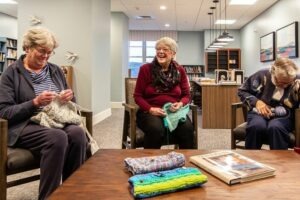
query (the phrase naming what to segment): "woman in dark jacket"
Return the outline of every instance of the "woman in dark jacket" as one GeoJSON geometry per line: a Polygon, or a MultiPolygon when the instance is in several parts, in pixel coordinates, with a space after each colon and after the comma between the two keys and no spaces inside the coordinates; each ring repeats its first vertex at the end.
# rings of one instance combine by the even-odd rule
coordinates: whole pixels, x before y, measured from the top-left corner
{"type": "Polygon", "coordinates": [[[249,106],[250,110],[247,116],[247,121],[245,145],[246,149],[260,149],[263,141],[267,140],[270,146],[270,149],[287,149],[289,145],[289,133],[293,130],[294,110],[299,105],[298,100],[294,100],[293,96],[294,92],[300,92],[298,91],[293,91],[293,86],[297,77],[297,68],[292,60],[285,58],[278,58],[271,67],[271,69],[263,69],[250,76],[242,86],[238,89],[238,94],[242,102],[243,102],[249,106]]]}
{"type": "Polygon", "coordinates": [[[45,106],[51,103],[52,100],[57,97],[62,102],[74,101],[73,91],[68,88],[64,75],[60,68],[56,65],[48,62],[49,57],[54,54],[54,50],[58,45],[54,36],[49,30],[42,28],[32,28],[25,33],[23,40],[23,50],[26,52],[19,59],[5,70],[1,77],[0,88],[0,117],[8,120],[8,145],[28,149],[36,156],[40,158],[40,168],[41,174],[39,192],[39,199],[45,199],[60,185],[61,181],[67,178],[85,161],[86,147],[87,143],[85,133],[79,126],[70,124],[61,129],[48,128],[32,122],[30,118],[39,112],[45,106]]]}

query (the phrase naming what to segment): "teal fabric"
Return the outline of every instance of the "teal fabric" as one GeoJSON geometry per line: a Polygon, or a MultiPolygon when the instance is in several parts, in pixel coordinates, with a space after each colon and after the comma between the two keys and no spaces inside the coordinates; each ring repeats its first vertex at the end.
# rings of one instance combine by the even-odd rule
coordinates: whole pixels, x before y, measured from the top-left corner
{"type": "Polygon", "coordinates": [[[167,103],[163,106],[163,110],[166,112],[166,116],[163,118],[164,124],[164,126],[169,129],[170,132],[174,131],[177,127],[179,122],[185,122],[186,120],[187,115],[189,111],[189,104],[186,105],[182,107],[176,112],[172,112],[171,113],[170,108],[172,104],[173,103],[167,103]]]}

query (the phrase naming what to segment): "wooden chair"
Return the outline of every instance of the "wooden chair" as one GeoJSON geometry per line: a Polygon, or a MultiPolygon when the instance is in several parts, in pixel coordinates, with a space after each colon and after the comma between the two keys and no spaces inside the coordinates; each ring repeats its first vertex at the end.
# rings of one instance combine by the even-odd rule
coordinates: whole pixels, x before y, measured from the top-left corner
{"type": "MultiPolygon", "coordinates": [[[[231,105],[231,134],[231,147],[232,149],[241,148],[245,148],[245,146],[240,144],[240,143],[245,141],[246,133],[247,117],[248,107],[244,104],[241,102],[237,103],[235,103],[231,105]],[[244,123],[238,124],[237,123],[237,113],[240,111],[238,110],[242,110],[244,123]]],[[[298,107],[295,111],[295,130],[291,133],[289,134],[290,138],[290,143],[289,145],[292,149],[294,146],[299,147],[300,147],[300,123],[296,123],[300,121],[300,110],[298,107]]],[[[264,145],[269,143],[267,141],[263,141],[264,145]]]]}
{"type": "MultiPolygon", "coordinates": [[[[136,114],[138,107],[135,103],[133,96],[135,88],[136,82],[136,78],[125,78],[125,103],[123,103],[124,109],[123,135],[122,138],[122,149],[134,149],[139,147],[143,147],[144,133],[137,127],[136,122],[136,114]]],[[[194,129],[194,143],[193,145],[194,149],[198,149],[198,134],[197,111],[197,106],[193,105],[190,106],[192,112],[191,113],[191,118],[194,129]]],[[[167,141],[163,141],[163,145],[168,145],[167,141]]],[[[171,140],[169,144],[174,144],[171,140]]]]}
{"type": "MultiPolygon", "coordinates": [[[[39,168],[39,160],[28,150],[20,148],[15,148],[7,147],[8,128],[8,124],[7,120],[0,119],[0,200],[5,200],[6,196],[7,188],[15,186],[37,180],[40,178],[40,174],[27,177],[7,182],[7,176],[15,174],[20,173],[39,168]]],[[[92,135],[92,112],[86,111],[81,111],[82,116],[86,117],[86,125],[88,130],[92,135]]]]}
{"type": "MultiPolygon", "coordinates": [[[[15,148],[7,147],[8,127],[8,121],[0,118],[0,200],[6,200],[7,188],[19,185],[33,181],[39,180],[40,176],[39,174],[7,182],[7,176],[20,173],[39,168],[40,161],[28,150],[20,148],[15,148]]],[[[81,111],[81,115],[85,118],[86,126],[91,135],[93,130],[92,131],[93,124],[92,120],[93,114],[91,111],[81,111]]],[[[66,72],[70,72],[72,69],[72,67],[67,65],[64,69],[65,76],[70,77],[66,80],[71,88],[72,86],[72,82],[69,82],[71,79],[70,75],[66,72]]],[[[87,157],[90,157],[92,155],[88,149],[87,153],[87,157]]]]}

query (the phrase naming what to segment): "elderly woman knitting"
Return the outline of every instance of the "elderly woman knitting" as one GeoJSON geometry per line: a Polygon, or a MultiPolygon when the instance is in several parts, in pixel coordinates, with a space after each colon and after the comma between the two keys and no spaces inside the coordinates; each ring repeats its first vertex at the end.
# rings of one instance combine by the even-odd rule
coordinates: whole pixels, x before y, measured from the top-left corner
{"type": "Polygon", "coordinates": [[[245,145],[247,149],[260,149],[262,145],[262,142],[267,140],[270,146],[270,149],[287,149],[289,146],[289,137],[288,133],[292,131],[294,126],[294,109],[299,106],[299,100],[293,97],[294,92],[298,93],[300,91],[294,91],[297,77],[297,68],[295,64],[292,60],[285,58],[278,58],[272,65],[270,69],[264,69],[257,72],[250,76],[242,86],[238,90],[238,94],[242,102],[248,105],[250,109],[247,116],[246,138],[245,145]]]}
{"type": "Polygon", "coordinates": [[[134,94],[135,101],[139,107],[137,114],[137,126],[145,133],[144,140],[144,148],[151,148],[156,149],[161,147],[163,141],[168,137],[172,137],[179,146],[179,148],[185,149],[189,149],[193,147],[193,126],[189,118],[185,114],[186,120],[180,121],[175,129],[171,132],[165,127],[163,118],[170,112],[175,113],[180,111],[183,106],[187,105],[190,101],[190,89],[187,77],[183,68],[174,60],[177,50],[177,44],[172,38],[164,37],[157,41],[155,47],[156,51],[156,55],[152,62],[141,66],[138,77],[134,94]]]}
{"type": "Polygon", "coordinates": [[[38,113],[45,106],[51,103],[54,98],[59,98],[61,102],[74,101],[73,91],[68,88],[63,72],[57,65],[48,62],[48,59],[54,54],[54,50],[58,45],[54,36],[49,30],[42,28],[31,28],[25,34],[23,38],[23,50],[26,52],[17,61],[8,67],[1,77],[0,88],[0,117],[8,120],[9,127],[8,141],[8,145],[27,149],[40,159],[40,169],[41,173],[39,191],[39,199],[45,199],[60,185],[61,181],[65,180],[78,168],[85,162],[87,139],[84,130],[77,125],[69,124],[61,128],[47,128],[30,120],[30,118],[38,113]]]}

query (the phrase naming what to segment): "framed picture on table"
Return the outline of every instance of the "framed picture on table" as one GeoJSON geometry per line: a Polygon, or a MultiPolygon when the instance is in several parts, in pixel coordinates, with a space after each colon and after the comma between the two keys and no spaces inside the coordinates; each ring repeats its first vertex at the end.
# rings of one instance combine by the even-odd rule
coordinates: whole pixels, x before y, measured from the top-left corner
{"type": "Polygon", "coordinates": [[[275,58],[275,32],[272,32],[260,37],[260,61],[263,62],[273,61],[275,58]]]}
{"type": "Polygon", "coordinates": [[[281,57],[294,58],[298,57],[298,22],[294,22],[290,24],[281,28],[276,31],[276,56],[277,58],[281,57]]]}

